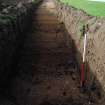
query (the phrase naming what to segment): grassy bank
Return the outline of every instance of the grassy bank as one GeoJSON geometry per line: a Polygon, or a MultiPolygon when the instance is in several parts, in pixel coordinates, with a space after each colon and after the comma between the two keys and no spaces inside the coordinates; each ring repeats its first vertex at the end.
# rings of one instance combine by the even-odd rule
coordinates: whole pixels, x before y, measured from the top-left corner
{"type": "Polygon", "coordinates": [[[72,6],[78,9],[81,9],[90,15],[94,16],[98,16],[101,17],[99,16],[103,17],[104,16],[105,18],[105,2],[98,2],[94,1],[82,0],[59,0],[62,2],[72,6]]]}

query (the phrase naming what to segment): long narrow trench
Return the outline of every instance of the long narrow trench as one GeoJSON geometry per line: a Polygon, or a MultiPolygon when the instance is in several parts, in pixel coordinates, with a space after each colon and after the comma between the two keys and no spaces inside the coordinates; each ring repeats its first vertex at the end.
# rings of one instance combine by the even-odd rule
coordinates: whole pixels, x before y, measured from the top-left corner
{"type": "Polygon", "coordinates": [[[79,76],[77,72],[78,71],[76,65],[75,56],[73,52],[72,43],[70,39],[68,43],[68,34],[65,29],[63,25],[63,24],[58,21],[56,16],[53,15],[54,7],[53,2],[50,0],[44,0],[43,2],[34,13],[33,26],[33,30],[31,34],[28,34],[24,44],[24,47],[21,52],[22,56],[19,64],[18,65],[18,70],[19,72],[12,82],[11,85],[11,96],[17,101],[18,105],[70,105],[96,105],[94,100],[98,99],[97,98],[93,93],[91,96],[87,93],[81,93],[79,86],[79,76]]]}

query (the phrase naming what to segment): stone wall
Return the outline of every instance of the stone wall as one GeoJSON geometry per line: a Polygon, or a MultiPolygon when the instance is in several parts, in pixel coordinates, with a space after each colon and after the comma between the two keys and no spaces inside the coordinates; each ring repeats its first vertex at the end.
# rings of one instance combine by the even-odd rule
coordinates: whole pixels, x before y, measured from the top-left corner
{"type": "Polygon", "coordinates": [[[31,26],[32,19],[32,15],[34,8],[35,10],[36,4],[41,0],[36,0],[35,2],[25,3],[23,4],[11,5],[7,7],[2,9],[2,11],[0,11],[0,89],[4,83],[5,84],[6,80],[7,82],[8,77],[11,73],[15,72],[15,68],[12,70],[13,67],[16,66],[14,62],[15,62],[15,60],[18,56],[20,47],[22,46],[24,38],[28,31],[26,30],[29,30],[29,26],[31,26]]]}
{"type": "Polygon", "coordinates": [[[83,38],[82,31],[83,25],[88,24],[89,24],[88,39],[87,52],[86,57],[87,63],[89,63],[91,71],[91,74],[93,73],[93,75],[91,75],[91,83],[92,83],[95,77],[96,77],[103,89],[105,92],[105,18],[98,17],[94,17],[90,16],[81,10],[79,10],[75,8],[64,4],[57,0],[54,0],[56,7],[56,14],[59,20],[65,24],[65,26],[74,42],[77,50],[76,55],[77,60],[80,66],[82,62],[83,44],[83,38]]]}

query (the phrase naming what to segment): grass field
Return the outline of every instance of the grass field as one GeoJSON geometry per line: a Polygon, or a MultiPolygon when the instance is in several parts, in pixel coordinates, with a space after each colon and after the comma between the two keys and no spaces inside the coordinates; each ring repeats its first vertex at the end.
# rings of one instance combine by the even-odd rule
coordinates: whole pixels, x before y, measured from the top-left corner
{"type": "Polygon", "coordinates": [[[101,17],[99,16],[104,17],[105,17],[105,2],[89,1],[90,0],[60,0],[60,1],[72,6],[78,9],[81,9],[90,15],[95,16],[101,17]]]}

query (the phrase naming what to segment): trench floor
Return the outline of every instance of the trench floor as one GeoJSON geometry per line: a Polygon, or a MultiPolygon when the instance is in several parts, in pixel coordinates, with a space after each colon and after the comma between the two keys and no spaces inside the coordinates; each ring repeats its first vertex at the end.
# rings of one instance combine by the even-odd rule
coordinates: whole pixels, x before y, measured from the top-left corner
{"type": "Polygon", "coordinates": [[[80,83],[77,65],[76,66],[75,56],[73,52],[72,41],[73,40],[70,40],[68,42],[69,36],[65,29],[63,24],[58,21],[56,16],[54,15],[55,7],[52,0],[44,0],[43,2],[37,9],[34,13],[33,22],[33,26],[32,33],[28,34],[26,39],[25,40],[24,47],[21,52],[21,57],[20,61],[18,65],[18,70],[19,72],[12,82],[11,85],[11,93],[13,98],[17,101],[18,105],[96,105],[97,96],[95,93],[87,92],[83,93],[80,88],[80,83]]]}

